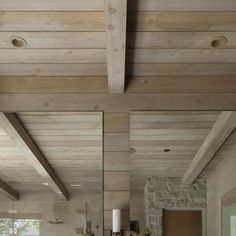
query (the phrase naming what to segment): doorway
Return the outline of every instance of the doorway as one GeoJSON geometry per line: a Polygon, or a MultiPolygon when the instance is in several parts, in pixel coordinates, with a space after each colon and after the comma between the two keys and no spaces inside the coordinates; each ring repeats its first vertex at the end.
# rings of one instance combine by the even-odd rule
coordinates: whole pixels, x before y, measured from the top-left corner
{"type": "Polygon", "coordinates": [[[202,236],[202,211],[188,210],[187,211],[183,210],[164,210],[163,215],[163,236],[190,236],[188,235],[195,236],[202,236]]]}

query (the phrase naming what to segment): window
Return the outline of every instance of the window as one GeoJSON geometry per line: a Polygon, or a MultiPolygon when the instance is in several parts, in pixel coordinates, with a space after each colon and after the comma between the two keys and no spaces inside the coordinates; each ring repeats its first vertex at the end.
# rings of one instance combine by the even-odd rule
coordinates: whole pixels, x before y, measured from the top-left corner
{"type": "Polygon", "coordinates": [[[36,219],[16,219],[14,220],[10,218],[0,218],[0,236],[40,236],[40,220],[36,219]],[[14,225],[13,223],[14,221],[14,225]]]}

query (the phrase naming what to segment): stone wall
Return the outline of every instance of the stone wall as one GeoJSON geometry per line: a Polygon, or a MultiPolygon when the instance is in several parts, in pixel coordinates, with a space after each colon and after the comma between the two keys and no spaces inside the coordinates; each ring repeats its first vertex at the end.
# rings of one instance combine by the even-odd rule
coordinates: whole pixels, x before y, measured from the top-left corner
{"type": "Polygon", "coordinates": [[[202,209],[206,208],[207,197],[206,188],[206,179],[198,179],[194,185],[190,186],[183,186],[181,178],[165,178],[151,177],[147,180],[144,192],[145,223],[147,227],[151,230],[153,236],[162,236],[162,219],[163,209],[202,209]]]}

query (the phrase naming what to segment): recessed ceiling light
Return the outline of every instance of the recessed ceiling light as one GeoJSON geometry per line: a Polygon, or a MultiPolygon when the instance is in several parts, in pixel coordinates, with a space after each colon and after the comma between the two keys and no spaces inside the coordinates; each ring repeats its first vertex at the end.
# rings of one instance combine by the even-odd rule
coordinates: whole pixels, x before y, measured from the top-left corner
{"type": "Polygon", "coordinates": [[[82,185],[78,183],[74,183],[76,184],[70,184],[71,187],[81,187],[82,185]]]}
{"type": "Polygon", "coordinates": [[[43,182],[42,185],[47,186],[49,186],[49,183],[47,182],[43,182]]]}
{"type": "Polygon", "coordinates": [[[26,40],[21,37],[17,36],[15,36],[11,38],[11,43],[14,47],[19,48],[23,48],[27,46],[27,44],[26,40]]]}
{"type": "Polygon", "coordinates": [[[227,39],[227,38],[223,36],[219,36],[217,37],[212,41],[211,46],[214,48],[225,48],[228,40],[227,39]]]}

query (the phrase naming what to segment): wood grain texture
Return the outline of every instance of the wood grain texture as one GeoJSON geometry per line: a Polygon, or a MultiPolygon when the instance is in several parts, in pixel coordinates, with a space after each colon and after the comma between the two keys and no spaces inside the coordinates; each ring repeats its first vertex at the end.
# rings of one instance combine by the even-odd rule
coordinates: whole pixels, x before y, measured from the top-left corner
{"type": "Polygon", "coordinates": [[[0,19],[1,23],[0,27],[0,31],[44,31],[49,32],[58,31],[88,31],[86,32],[95,31],[105,31],[104,14],[103,12],[0,12],[0,19]]]}
{"type": "Polygon", "coordinates": [[[81,111],[92,111],[103,110],[107,112],[128,112],[131,110],[185,110],[191,111],[200,110],[234,110],[236,107],[236,97],[235,93],[158,93],[153,94],[125,94],[121,95],[115,94],[110,95],[106,94],[36,94],[0,94],[0,110],[3,111],[68,111],[74,110],[81,111]]]}
{"type": "Polygon", "coordinates": [[[224,36],[227,40],[227,44],[222,47],[225,48],[236,48],[236,36],[235,32],[128,32],[127,37],[127,44],[128,48],[143,49],[201,49],[212,49],[212,42],[220,36],[224,36]]]}
{"type": "Polygon", "coordinates": [[[104,170],[107,171],[129,171],[130,169],[130,155],[129,157],[130,152],[104,152],[104,170]]]}
{"type": "Polygon", "coordinates": [[[31,49],[25,50],[17,49],[19,50],[9,49],[0,49],[0,63],[32,63],[30,64],[39,63],[57,63],[61,64],[66,63],[64,64],[71,63],[83,63],[81,64],[89,63],[93,64],[94,63],[102,64],[106,63],[106,49],[72,49],[74,50],[68,49],[31,49]]]}
{"type": "Polygon", "coordinates": [[[136,49],[134,50],[127,50],[127,63],[134,63],[138,64],[147,63],[153,64],[156,63],[172,63],[176,64],[177,63],[181,64],[182,63],[189,64],[193,63],[194,64],[205,64],[203,63],[210,64],[214,64],[234,63],[236,59],[236,49],[223,49],[219,50],[213,49],[136,49]]]}
{"type": "Polygon", "coordinates": [[[235,31],[236,27],[235,25],[236,19],[234,12],[130,12],[128,19],[128,31],[178,31],[182,32],[189,31],[220,32],[225,31],[235,31]]]}
{"type": "Polygon", "coordinates": [[[14,0],[10,0],[6,1],[2,0],[0,2],[2,12],[3,11],[103,11],[104,9],[104,4],[103,0],[85,0],[87,1],[79,0],[69,0],[65,2],[66,1],[60,0],[44,0],[40,1],[34,0],[23,0],[19,3],[14,0]]]}
{"type": "Polygon", "coordinates": [[[114,113],[105,112],[104,115],[104,131],[105,133],[112,132],[118,132],[116,133],[123,132],[129,132],[129,113],[124,113],[112,112],[114,113]]]}
{"type": "Polygon", "coordinates": [[[108,89],[107,82],[107,77],[0,77],[0,93],[39,93],[44,94],[50,93],[52,94],[61,93],[107,93],[108,89]]]}
{"type": "Polygon", "coordinates": [[[120,133],[115,132],[113,133],[105,133],[104,136],[104,149],[105,153],[107,151],[109,152],[114,151],[118,151],[122,152],[129,151],[129,134],[128,132],[120,133]]]}
{"type": "MultiPolygon", "coordinates": [[[[211,1],[213,0],[201,0],[197,2],[193,0],[189,0],[173,1],[169,0],[167,1],[163,0],[159,1],[151,0],[141,1],[143,0],[139,0],[135,1],[128,1],[128,9],[131,11],[236,11],[236,8],[234,2],[230,0],[227,0],[223,2],[219,0],[211,1]]],[[[4,11],[104,11],[104,0],[88,0],[85,2],[82,0],[77,1],[75,0],[67,0],[66,2],[62,0],[47,0],[49,1],[44,0],[40,1],[34,0],[22,0],[20,4],[14,0],[10,0],[6,1],[2,0],[0,1],[1,9],[4,11]]]]}
{"type": "Polygon", "coordinates": [[[115,171],[117,172],[111,171],[105,171],[104,174],[104,190],[120,191],[124,190],[129,191],[130,187],[129,175],[129,171],[115,171]]]}
{"type": "Polygon", "coordinates": [[[59,76],[105,76],[107,75],[107,71],[106,64],[27,64],[23,63],[25,64],[14,64],[14,68],[12,65],[8,64],[0,64],[0,76],[54,76],[52,77],[59,76]]]}
{"type": "Polygon", "coordinates": [[[131,152],[130,156],[131,174],[131,189],[140,189],[144,187],[144,183],[148,176],[171,177],[182,177],[193,159],[202,143],[209,133],[215,122],[218,118],[220,112],[185,112],[175,111],[169,112],[145,111],[141,112],[131,112],[130,123],[131,121],[130,128],[131,152]]]}
{"type": "Polygon", "coordinates": [[[176,0],[162,0],[158,1],[154,0],[139,0],[135,1],[129,1],[128,8],[132,11],[235,11],[236,9],[234,2],[230,0],[227,0],[223,2],[219,0],[201,0],[197,2],[193,0],[180,0],[182,1],[176,0]]]}
{"type": "Polygon", "coordinates": [[[63,32],[0,32],[0,36],[2,39],[0,43],[0,48],[5,48],[9,49],[12,48],[16,48],[12,45],[12,41],[16,36],[24,38],[27,42],[26,49],[53,49],[57,48],[62,49],[89,49],[94,48],[92,49],[100,48],[104,49],[106,46],[105,32],[69,32],[66,34],[63,32]]]}
{"type": "MultiPolygon", "coordinates": [[[[128,85],[126,91],[128,93],[147,93],[170,92],[195,92],[193,93],[199,92],[210,93],[223,92],[227,93],[228,92],[236,92],[236,81],[235,76],[157,76],[155,77],[127,77],[128,85]]],[[[0,79],[1,81],[1,76],[0,79]]]]}
{"type": "Polygon", "coordinates": [[[126,27],[127,21],[126,23],[127,17],[127,0],[122,0],[118,1],[114,0],[105,0],[106,29],[107,31],[107,55],[108,77],[108,87],[110,93],[123,93],[125,84],[125,68],[126,46],[126,27]]]}
{"type": "MultiPolygon", "coordinates": [[[[154,64],[134,64],[130,63],[132,64],[127,65],[127,75],[130,76],[207,76],[217,76],[236,75],[236,69],[235,64],[154,64]]],[[[1,64],[0,67],[1,69],[1,64]]]]}
{"type": "Polygon", "coordinates": [[[105,211],[108,210],[118,209],[123,210],[129,210],[130,208],[130,192],[128,191],[105,191],[104,194],[104,209],[105,211]]]}

